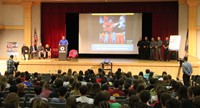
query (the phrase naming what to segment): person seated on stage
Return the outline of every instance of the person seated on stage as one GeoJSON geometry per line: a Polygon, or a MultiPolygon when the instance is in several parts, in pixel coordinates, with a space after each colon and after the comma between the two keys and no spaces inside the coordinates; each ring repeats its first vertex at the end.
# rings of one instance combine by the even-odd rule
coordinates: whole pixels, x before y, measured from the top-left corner
{"type": "Polygon", "coordinates": [[[37,55],[37,47],[33,42],[31,46],[30,45],[30,50],[31,58],[35,58],[37,55]]]}
{"type": "Polygon", "coordinates": [[[51,49],[49,45],[50,44],[46,44],[45,46],[45,50],[47,54],[47,57],[50,58],[51,58],[51,49]]]}
{"type": "Polygon", "coordinates": [[[26,59],[25,53],[26,54],[28,54],[28,60],[29,58],[29,47],[25,45],[27,44],[23,44],[22,49],[21,47],[21,52],[23,55],[25,61],[26,59]]]}
{"type": "Polygon", "coordinates": [[[38,47],[39,60],[43,54],[43,58],[47,57],[46,56],[46,53],[44,47],[43,48],[42,43],[40,43],[38,47]]]}

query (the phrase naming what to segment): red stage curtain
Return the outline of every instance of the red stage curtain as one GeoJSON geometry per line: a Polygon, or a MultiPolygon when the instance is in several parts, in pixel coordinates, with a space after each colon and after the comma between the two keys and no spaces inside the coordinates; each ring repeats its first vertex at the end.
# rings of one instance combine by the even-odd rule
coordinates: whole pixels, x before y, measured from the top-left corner
{"type": "Polygon", "coordinates": [[[62,35],[66,35],[66,13],[81,13],[100,12],[131,12],[148,13],[152,13],[152,29],[152,35],[156,37],[158,36],[162,37],[163,40],[165,36],[169,36],[171,34],[177,34],[178,32],[178,2],[146,2],[144,3],[134,2],[132,3],[42,3],[41,10],[41,31],[42,43],[45,44],[49,43],[53,51],[52,54],[55,58],[57,55],[58,41],[60,40],[62,35]]]}
{"type": "MultiPolygon", "coordinates": [[[[157,41],[157,37],[160,36],[162,41],[164,42],[165,38],[166,37],[170,37],[170,35],[177,35],[178,33],[178,14],[174,13],[153,13],[152,16],[152,37],[154,37],[157,41]]],[[[164,50],[164,49],[163,47],[162,53],[163,55],[164,50]]],[[[165,56],[161,56],[163,57],[165,56]]]]}
{"type": "Polygon", "coordinates": [[[164,38],[168,36],[169,37],[171,35],[177,35],[178,33],[178,14],[174,13],[153,13],[152,16],[152,36],[155,37],[160,36],[162,40],[166,39],[164,38]]]}
{"type": "Polygon", "coordinates": [[[57,57],[58,51],[58,45],[59,41],[61,38],[61,37],[66,35],[66,23],[65,14],[57,13],[48,13],[50,14],[45,14],[45,18],[42,19],[42,42],[45,46],[45,44],[49,44],[52,50],[52,57],[57,57]]]}

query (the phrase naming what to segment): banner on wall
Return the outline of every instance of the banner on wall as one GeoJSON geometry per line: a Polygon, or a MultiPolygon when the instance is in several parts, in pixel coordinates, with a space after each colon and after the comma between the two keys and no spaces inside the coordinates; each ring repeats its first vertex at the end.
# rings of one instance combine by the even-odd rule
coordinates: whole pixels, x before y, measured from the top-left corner
{"type": "Polygon", "coordinates": [[[7,42],[7,54],[10,55],[15,55],[15,56],[19,54],[18,49],[18,43],[16,42],[7,42]]]}
{"type": "Polygon", "coordinates": [[[179,35],[170,35],[169,48],[169,50],[174,51],[178,51],[180,48],[181,36],[179,35]]]}

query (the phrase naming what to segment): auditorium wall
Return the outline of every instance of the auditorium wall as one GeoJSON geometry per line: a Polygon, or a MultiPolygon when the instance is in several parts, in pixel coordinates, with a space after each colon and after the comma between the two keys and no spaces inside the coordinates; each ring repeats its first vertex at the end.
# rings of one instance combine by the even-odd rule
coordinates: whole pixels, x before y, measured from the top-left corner
{"type": "Polygon", "coordinates": [[[179,22],[178,31],[180,36],[181,34],[181,43],[179,53],[179,57],[181,57],[182,58],[185,54],[185,42],[188,26],[188,5],[186,4],[179,4],[179,22]]]}
{"type": "MultiPolygon", "coordinates": [[[[199,48],[198,46],[200,46],[200,33],[200,29],[199,29],[197,31],[197,41],[196,39],[197,43],[197,57],[198,58],[200,59],[200,47],[199,48]]],[[[200,6],[198,6],[197,11],[197,27],[199,28],[200,27],[200,6]]]]}
{"type": "Polygon", "coordinates": [[[41,37],[40,39],[41,33],[41,19],[40,21],[41,15],[41,8],[40,7],[42,6],[38,5],[34,5],[32,8],[32,37],[34,34],[34,28],[36,30],[38,38],[38,43],[41,42],[41,37]]]}
{"type": "Polygon", "coordinates": [[[6,25],[23,25],[23,7],[19,5],[3,5],[3,16],[2,14],[3,20],[3,24],[6,25]]]}
{"type": "MultiPolygon", "coordinates": [[[[3,5],[0,1],[0,25],[23,25],[23,7],[20,5],[3,5]]],[[[23,30],[0,30],[0,48],[2,52],[0,56],[0,58],[6,58],[8,57],[6,53],[6,42],[11,41],[18,41],[20,48],[23,43],[23,30]]],[[[180,58],[181,57],[185,54],[184,50],[185,44],[185,38],[187,33],[188,21],[188,5],[186,4],[179,4],[179,34],[182,36],[180,49],[179,54],[180,58]]],[[[34,34],[34,29],[36,29],[38,37],[40,38],[41,34],[41,19],[40,21],[41,15],[41,9],[40,5],[34,5],[32,8],[32,37],[34,34]]],[[[197,26],[200,26],[200,6],[198,6],[197,17],[197,26]]],[[[197,46],[199,46],[200,45],[199,40],[200,42],[200,30],[198,30],[197,33],[197,46]]],[[[200,58],[200,47],[197,47],[197,57],[200,58]]],[[[20,49],[19,47],[19,51],[20,53],[20,49]]]]}
{"type": "Polygon", "coordinates": [[[0,25],[2,25],[2,1],[0,1],[0,25]]]}
{"type": "MultiPolygon", "coordinates": [[[[4,5],[0,4],[1,10],[2,11],[0,16],[2,16],[2,20],[1,25],[23,25],[23,7],[19,5],[4,5]]],[[[2,29],[4,30],[0,30],[0,49],[1,51],[0,58],[8,58],[7,51],[6,53],[7,49],[7,46],[6,48],[7,42],[18,42],[19,45],[18,50],[20,54],[21,52],[20,50],[23,43],[23,30],[19,30],[7,29],[8,30],[2,29]]],[[[16,56],[19,58],[22,56],[16,56]]]]}

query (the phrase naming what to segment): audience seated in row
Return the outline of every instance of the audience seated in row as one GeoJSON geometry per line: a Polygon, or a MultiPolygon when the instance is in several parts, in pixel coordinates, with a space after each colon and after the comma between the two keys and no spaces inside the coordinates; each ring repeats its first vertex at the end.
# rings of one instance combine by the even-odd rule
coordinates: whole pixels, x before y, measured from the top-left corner
{"type": "Polygon", "coordinates": [[[110,72],[106,75],[104,71],[100,69],[98,70],[98,74],[95,74],[93,70],[87,69],[84,74],[83,71],[76,72],[69,69],[68,72],[63,72],[59,69],[57,74],[41,74],[37,73],[31,74],[28,72],[16,72],[15,76],[7,74],[3,75],[5,76],[0,75],[0,99],[3,101],[0,101],[0,105],[4,105],[6,107],[12,107],[19,108],[23,99],[24,103],[30,103],[30,108],[48,108],[52,105],[64,105],[65,108],[80,108],[84,107],[91,108],[200,108],[199,98],[200,100],[200,86],[194,86],[186,87],[180,82],[173,79],[165,71],[162,76],[155,75],[150,70],[146,70],[145,76],[142,71],[138,75],[134,75],[130,72],[124,73],[120,68],[114,73],[110,72]]]}

